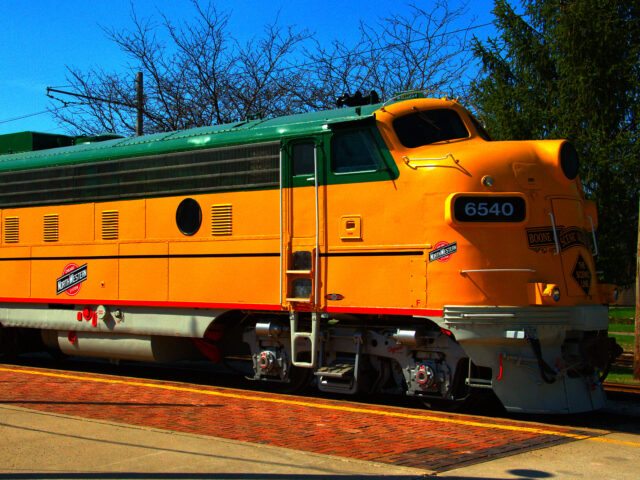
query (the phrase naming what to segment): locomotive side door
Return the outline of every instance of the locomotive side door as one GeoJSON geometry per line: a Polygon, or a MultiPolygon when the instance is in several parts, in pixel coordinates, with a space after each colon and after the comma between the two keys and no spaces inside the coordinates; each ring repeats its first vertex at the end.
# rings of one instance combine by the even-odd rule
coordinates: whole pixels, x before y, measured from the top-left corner
{"type": "Polygon", "coordinates": [[[321,137],[309,137],[282,142],[281,191],[281,305],[291,311],[317,311],[323,307],[320,274],[320,250],[324,235],[324,196],[323,167],[325,158],[323,150],[321,137]]]}

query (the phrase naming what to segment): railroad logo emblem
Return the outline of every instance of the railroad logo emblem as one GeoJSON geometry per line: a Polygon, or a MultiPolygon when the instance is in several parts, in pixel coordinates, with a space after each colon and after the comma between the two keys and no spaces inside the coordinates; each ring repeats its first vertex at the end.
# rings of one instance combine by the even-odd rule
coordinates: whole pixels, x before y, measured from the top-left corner
{"type": "MultiPolygon", "coordinates": [[[[549,227],[541,227],[527,228],[526,231],[528,246],[530,249],[540,253],[546,253],[550,251],[555,251],[555,242],[553,229],[550,225],[549,227]]],[[[571,248],[579,246],[587,248],[589,244],[588,236],[585,231],[577,227],[572,227],[556,226],[556,233],[559,245],[562,252],[571,248]]]]}
{"type": "Polygon", "coordinates": [[[579,254],[575,265],[572,272],[572,276],[584,292],[587,296],[589,293],[591,282],[591,272],[586,262],[583,257],[579,254]]]}
{"type": "Polygon", "coordinates": [[[436,243],[433,251],[429,253],[429,262],[437,261],[441,262],[445,262],[449,260],[452,254],[457,253],[457,242],[450,243],[443,241],[439,241],[441,242],[436,243]]]}
{"type": "Polygon", "coordinates": [[[87,278],[87,263],[79,267],[74,263],[70,263],[63,268],[62,276],[57,279],[57,296],[64,292],[68,295],[73,296],[79,292],[81,285],[87,278]]]}

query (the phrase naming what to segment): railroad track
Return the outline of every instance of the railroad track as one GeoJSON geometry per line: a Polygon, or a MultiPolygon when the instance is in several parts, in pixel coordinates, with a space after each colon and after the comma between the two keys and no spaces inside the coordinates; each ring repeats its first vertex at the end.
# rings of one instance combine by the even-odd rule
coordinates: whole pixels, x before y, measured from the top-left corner
{"type": "Polygon", "coordinates": [[[640,394],[640,385],[618,384],[619,383],[604,382],[604,387],[606,391],[614,392],[629,393],[640,394]]]}
{"type": "Polygon", "coordinates": [[[634,359],[634,355],[631,353],[622,353],[613,363],[613,365],[621,367],[632,368],[633,366],[634,359]]]}

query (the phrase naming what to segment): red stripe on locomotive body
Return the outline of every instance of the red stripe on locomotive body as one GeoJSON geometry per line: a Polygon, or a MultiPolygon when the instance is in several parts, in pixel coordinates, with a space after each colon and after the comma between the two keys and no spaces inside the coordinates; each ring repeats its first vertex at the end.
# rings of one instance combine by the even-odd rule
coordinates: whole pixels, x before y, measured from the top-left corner
{"type": "MultiPolygon", "coordinates": [[[[268,304],[244,304],[189,302],[162,302],[105,300],[93,299],[58,299],[54,300],[45,298],[6,298],[0,297],[0,303],[32,303],[45,304],[106,305],[121,306],[144,307],[175,308],[224,309],[234,309],[268,311],[284,311],[280,305],[268,304]]],[[[325,311],[329,313],[339,313],[364,314],[419,316],[443,316],[443,309],[415,309],[372,307],[327,307],[325,311]]]]}
{"type": "Polygon", "coordinates": [[[424,316],[434,316],[443,317],[443,309],[414,309],[374,307],[369,308],[367,307],[327,307],[326,310],[329,313],[379,314],[390,315],[424,316]]]}
{"type": "Polygon", "coordinates": [[[0,297],[0,303],[22,303],[57,304],[98,305],[144,307],[183,308],[216,309],[233,309],[269,311],[277,311],[282,309],[280,305],[260,304],[240,304],[218,303],[188,302],[159,302],[137,301],[127,301],[111,300],[107,301],[96,299],[55,299],[55,300],[43,298],[4,298],[0,297]]]}

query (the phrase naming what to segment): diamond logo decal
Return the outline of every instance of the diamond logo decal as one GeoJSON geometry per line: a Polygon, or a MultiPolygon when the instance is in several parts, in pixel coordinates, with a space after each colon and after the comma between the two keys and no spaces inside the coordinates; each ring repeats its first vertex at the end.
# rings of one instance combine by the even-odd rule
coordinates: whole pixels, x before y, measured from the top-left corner
{"type": "Polygon", "coordinates": [[[585,295],[588,295],[590,290],[591,280],[592,275],[587,263],[584,259],[580,253],[577,259],[576,264],[573,269],[572,275],[580,287],[585,293],[585,295]]]}

